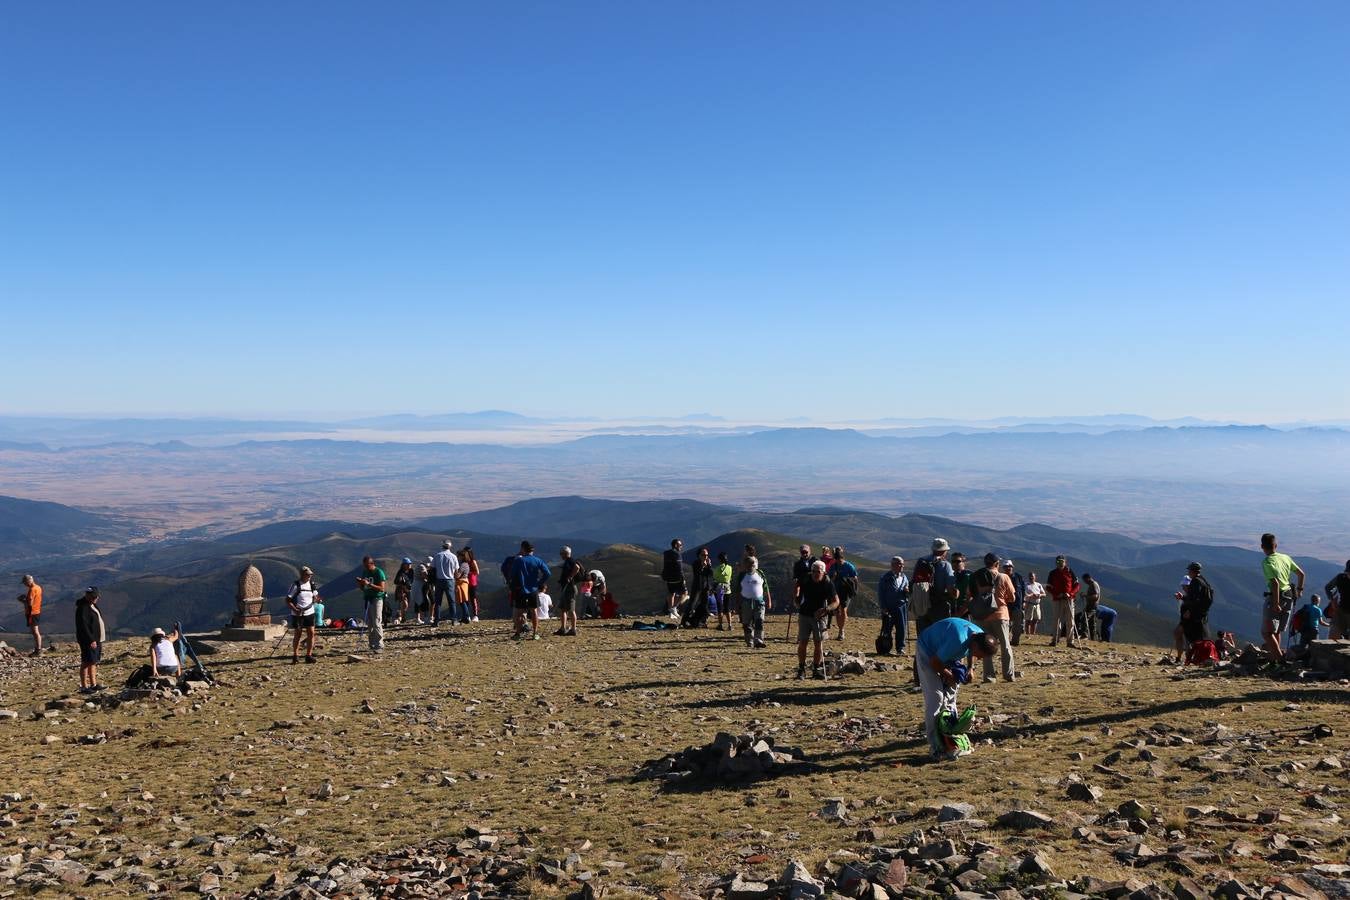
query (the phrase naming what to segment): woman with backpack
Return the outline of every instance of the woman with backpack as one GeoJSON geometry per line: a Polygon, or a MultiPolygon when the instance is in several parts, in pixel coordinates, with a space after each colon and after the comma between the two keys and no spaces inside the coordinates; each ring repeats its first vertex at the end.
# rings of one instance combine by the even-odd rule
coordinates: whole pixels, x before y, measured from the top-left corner
{"type": "Polygon", "coordinates": [[[411,558],[404,557],[394,577],[395,591],[395,598],[397,606],[397,615],[396,624],[403,624],[407,619],[416,572],[411,558]]]}

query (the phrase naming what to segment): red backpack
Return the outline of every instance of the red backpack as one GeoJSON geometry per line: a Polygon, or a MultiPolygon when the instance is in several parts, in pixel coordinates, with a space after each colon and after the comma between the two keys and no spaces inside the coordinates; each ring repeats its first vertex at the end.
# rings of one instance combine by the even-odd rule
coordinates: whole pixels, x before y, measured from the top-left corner
{"type": "Polygon", "coordinates": [[[1212,640],[1205,639],[1192,642],[1186,664],[1200,666],[1211,665],[1218,662],[1220,658],[1218,650],[1215,644],[1212,640]]]}

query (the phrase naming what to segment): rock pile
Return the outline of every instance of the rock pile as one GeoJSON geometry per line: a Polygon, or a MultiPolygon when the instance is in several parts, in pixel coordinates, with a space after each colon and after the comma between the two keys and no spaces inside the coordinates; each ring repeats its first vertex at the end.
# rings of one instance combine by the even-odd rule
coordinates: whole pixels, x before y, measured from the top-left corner
{"type": "Polygon", "coordinates": [[[824,669],[827,677],[836,678],[845,675],[861,675],[871,672],[888,672],[909,669],[907,665],[883,662],[869,657],[861,652],[843,652],[827,651],[824,660],[824,669]]]}
{"type": "Polygon", "coordinates": [[[725,732],[718,732],[711,743],[701,747],[691,747],[644,764],[638,772],[638,778],[677,781],[687,779],[710,780],[735,780],[781,773],[809,771],[811,765],[800,748],[775,745],[773,736],[748,734],[738,736],[725,732]]]}

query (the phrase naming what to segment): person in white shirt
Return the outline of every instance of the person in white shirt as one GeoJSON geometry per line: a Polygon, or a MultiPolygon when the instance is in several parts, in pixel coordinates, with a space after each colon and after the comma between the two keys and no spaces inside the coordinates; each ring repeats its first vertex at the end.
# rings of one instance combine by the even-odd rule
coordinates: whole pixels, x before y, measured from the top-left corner
{"type": "Polygon", "coordinates": [[[176,628],[171,634],[166,634],[162,628],[155,628],[151,634],[150,658],[152,673],[155,677],[164,676],[180,677],[181,673],[181,665],[175,649],[175,644],[180,635],[176,628]]]}
{"type": "Polygon", "coordinates": [[[1042,616],[1041,602],[1046,595],[1045,587],[1037,579],[1035,572],[1028,572],[1024,602],[1024,616],[1025,634],[1030,635],[1036,635],[1042,616]]]}
{"type": "Polygon", "coordinates": [[[552,601],[551,597],[546,591],[541,589],[538,594],[538,617],[541,619],[547,619],[551,618],[551,611],[552,601]]]}
{"type": "Polygon", "coordinates": [[[299,577],[292,585],[287,595],[287,603],[292,615],[293,644],[292,663],[299,663],[299,648],[303,637],[306,648],[305,663],[316,663],[314,654],[315,632],[317,615],[316,604],[321,600],[317,587],[313,582],[313,570],[304,565],[299,572],[299,577]]]}

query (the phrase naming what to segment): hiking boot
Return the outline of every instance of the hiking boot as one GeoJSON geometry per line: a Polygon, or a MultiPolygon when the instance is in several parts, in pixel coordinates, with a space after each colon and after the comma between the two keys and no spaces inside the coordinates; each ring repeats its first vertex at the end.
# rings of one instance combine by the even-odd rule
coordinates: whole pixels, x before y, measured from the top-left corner
{"type": "Polygon", "coordinates": [[[753,642],[752,640],[747,638],[745,641],[745,644],[747,648],[753,648],[753,642]]]}
{"type": "Polygon", "coordinates": [[[992,676],[987,676],[982,679],[982,684],[991,684],[996,682],[996,678],[992,676]]]}
{"type": "Polygon", "coordinates": [[[518,641],[522,640],[523,636],[522,632],[517,631],[512,634],[512,640],[518,641]]]}
{"type": "Polygon", "coordinates": [[[767,645],[764,641],[760,640],[756,640],[754,643],[754,647],[758,649],[763,649],[767,647],[767,645]]]}
{"type": "Polygon", "coordinates": [[[305,663],[309,664],[313,664],[317,662],[317,658],[312,655],[310,655],[305,657],[305,663]]]}
{"type": "Polygon", "coordinates": [[[298,664],[299,662],[299,658],[297,655],[293,655],[291,659],[291,664],[298,664]]]}
{"type": "Polygon", "coordinates": [[[814,667],[812,675],[813,679],[818,680],[826,680],[826,675],[823,667],[814,667]]]}
{"type": "Polygon", "coordinates": [[[804,680],[806,676],[805,675],[805,667],[799,667],[795,675],[795,680],[804,680]]]}
{"type": "Polygon", "coordinates": [[[531,640],[535,641],[540,640],[540,636],[536,630],[531,633],[531,640]]]}
{"type": "Polygon", "coordinates": [[[554,632],[555,636],[565,636],[569,633],[565,628],[560,628],[554,632]]]}
{"type": "Polygon", "coordinates": [[[567,630],[564,634],[567,636],[577,636],[577,632],[575,628],[572,628],[567,630]]]}

